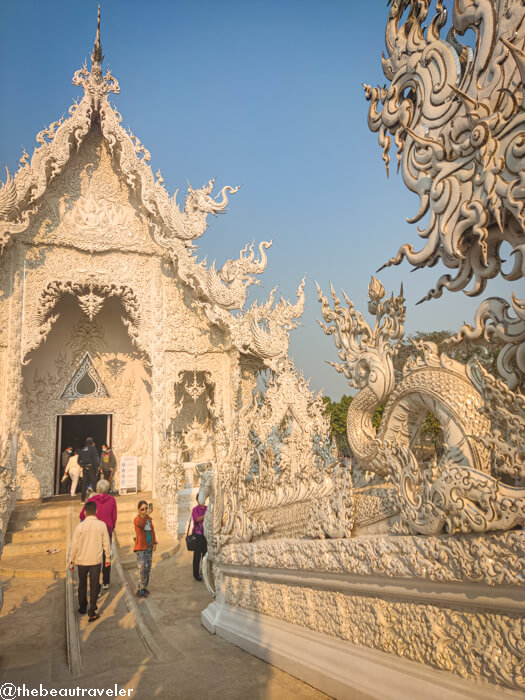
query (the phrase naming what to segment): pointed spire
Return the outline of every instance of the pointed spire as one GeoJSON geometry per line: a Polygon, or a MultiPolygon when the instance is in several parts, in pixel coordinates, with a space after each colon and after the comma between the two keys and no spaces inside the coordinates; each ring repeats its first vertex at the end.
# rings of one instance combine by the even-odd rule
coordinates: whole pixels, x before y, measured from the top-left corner
{"type": "Polygon", "coordinates": [[[101,10],[101,6],[100,1],[98,5],[97,26],[97,31],[93,51],[91,55],[92,67],[96,65],[100,66],[103,61],[104,57],[102,53],[100,38],[100,26],[101,10]]]}

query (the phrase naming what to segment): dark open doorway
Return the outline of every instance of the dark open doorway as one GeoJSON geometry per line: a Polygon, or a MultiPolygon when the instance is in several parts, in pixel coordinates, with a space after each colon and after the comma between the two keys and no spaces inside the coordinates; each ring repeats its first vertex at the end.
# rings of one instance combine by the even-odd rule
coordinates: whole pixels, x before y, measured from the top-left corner
{"type": "MultiPolygon", "coordinates": [[[[55,494],[61,493],[61,479],[63,472],[61,461],[62,452],[68,447],[72,447],[74,451],[84,446],[87,437],[91,437],[95,442],[97,450],[100,454],[101,444],[107,444],[111,447],[112,416],[107,414],[88,414],[84,415],[63,415],[57,417],[57,454],[55,476],[55,494]]],[[[67,490],[67,483],[62,484],[63,490],[67,490]]]]}

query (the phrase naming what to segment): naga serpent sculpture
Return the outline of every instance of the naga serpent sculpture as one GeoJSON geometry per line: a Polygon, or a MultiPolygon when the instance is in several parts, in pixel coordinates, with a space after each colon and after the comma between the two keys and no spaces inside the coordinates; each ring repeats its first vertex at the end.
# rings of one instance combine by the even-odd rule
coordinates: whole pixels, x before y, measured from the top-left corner
{"type": "Polygon", "coordinates": [[[372,330],[345,294],[348,307],[344,308],[332,288],[333,310],[318,286],[318,295],[326,325],[321,323],[325,333],[333,336],[342,364],[331,363],[359,391],[350,405],[347,418],[347,431],[349,443],[361,469],[377,479],[394,481],[401,510],[401,529],[423,534],[438,534],[443,531],[478,532],[507,529],[525,522],[525,489],[501,483],[491,464],[491,452],[486,443],[491,430],[490,420],[484,413],[484,398],[473,381],[471,368],[438,353],[435,343],[415,342],[415,353],[403,367],[402,378],[397,382],[392,360],[403,334],[405,311],[403,294],[383,300],[385,289],[373,276],[369,288],[369,312],[376,316],[376,324],[372,330]],[[419,466],[411,448],[422,424],[430,411],[443,428],[445,451],[440,462],[429,467],[419,466]],[[382,420],[377,433],[372,423],[374,411],[384,404],[382,420]]]}

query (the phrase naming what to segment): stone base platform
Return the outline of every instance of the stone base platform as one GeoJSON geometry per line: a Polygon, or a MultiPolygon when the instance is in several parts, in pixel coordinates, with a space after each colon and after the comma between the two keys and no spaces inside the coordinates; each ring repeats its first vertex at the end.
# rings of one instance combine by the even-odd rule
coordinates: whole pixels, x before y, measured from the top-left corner
{"type": "MultiPolygon", "coordinates": [[[[201,622],[208,631],[216,634],[338,700],[406,700],[420,698],[427,700],[494,700],[494,688],[483,688],[449,674],[424,667],[418,664],[374,650],[361,647],[257,613],[213,602],[201,613],[201,622]]],[[[498,698],[517,698],[523,696],[514,692],[497,690],[498,698]]]]}
{"type": "Polygon", "coordinates": [[[466,698],[521,698],[525,684],[521,653],[525,608],[523,572],[524,532],[514,530],[503,534],[427,537],[399,536],[371,536],[340,540],[274,540],[226,545],[214,560],[216,599],[201,615],[204,627],[336,698],[361,697],[396,700],[425,697],[443,700],[466,698]]]}

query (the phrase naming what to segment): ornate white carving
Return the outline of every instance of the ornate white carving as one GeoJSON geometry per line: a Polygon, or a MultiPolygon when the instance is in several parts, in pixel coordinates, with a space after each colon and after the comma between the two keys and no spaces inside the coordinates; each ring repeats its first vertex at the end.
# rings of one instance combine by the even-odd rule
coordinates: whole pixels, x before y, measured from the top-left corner
{"type": "Polygon", "coordinates": [[[415,578],[437,582],[472,582],[486,584],[490,586],[509,585],[524,586],[525,560],[523,554],[525,543],[525,532],[516,530],[498,534],[446,536],[353,537],[342,540],[293,541],[289,540],[267,541],[230,545],[217,554],[217,565],[233,564],[248,567],[284,569],[294,571],[321,571],[352,574],[365,577],[380,575],[395,579],[415,578]]]}
{"type": "Polygon", "coordinates": [[[215,451],[213,439],[213,435],[210,422],[200,423],[195,416],[193,421],[183,433],[183,438],[185,447],[188,452],[192,462],[199,462],[215,459],[215,451]]]}
{"type": "Polygon", "coordinates": [[[369,595],[350,594],[336,590],[319,589],[300,585],[282,585],[243,576],[228,575],[222,577],[220,583],[220,596],[223,603],[256,611],[293,624],[318,631],[350,642],[356,645],[378,649],[386,653],[451,672],[476,682],[517,690],[525,688],[522,660],[523,620],[520,614],[481,609],[457,608],[442,603],[416,602],[369,595]]]}
{"type": "Polygon", "coordinates": [[[485,532],[491,530],[507,530],[525,523],[525,489],[506,485],[488,474],[469,467],[457,465],[447,459],[424,470],[418,465],[412,452],[402,447],[393,446],[385,451],[385,457],[397,486],[402,516],[402,523],[407,526],[409,531],[424,534],[437,534],[444,530],[449,533],[464,532],[485,532]]]}
{"type": "MultiPolygon", "coordinates": [[[[0,556],[1,556],[4,545],[9,518],[14,507],[17,488],[15,476],[16,472],[16,442],[14,436],[2,431],[0,434],[0,556]]],[[[1,612],[3,601],[3,588],[0,580],[0,610],[1,612]]]]}
{"type": "MultiPolygon", "coordinates": [[[[239,406],[227,455],[202,477],[199,499],[210,493],[210,508],[204,523],[211,545],[204,569],[207,586],[217,597],[214,612],[223,604],[250,610],[456,674],[493,688],[524,689],[522,592],[525,509],[525,403],[476,363],[466,367],[438,352],[433,343],[417,342],[399,377],[392,362],[401,341],[405,317],[403,293],[387,298],[380,282],[371,279],[369,311],[377,318],[370,326],[345,295],[345,308],[332,289],[333,309],[319,290],[326,332],[334,337],[340,361],[334,365],[358,391],[348,410],[347,433],[353,455],[352,470],[332,472],[329,459],[317,480],[299,446],[313,445],[312,432],[288,432],[289,395],[302,393],[288,381],[285,359],[266,358],[241,326],[247,344],[233,340],[274,370],[265,396],[249,404],[253,383],[241,370],[238,379],[239,406]],[[426,414],[432,413],[441,425],[446,445],[441,459],[418,465],[413,449],[426,414]],[[335,505],[335,494],[343,494],[333,522],[340,539],[321,540],[328,517],[313,505],[318,497],[326,512],[335,505]],[[380,406],[384,412],[377,432],[371,418],[380,406]]],[[[417,219],[430,212],[423,251],[404,245],[390,265],[406,257],[418,268],[441,260],[458,275],[442,278],[428,296],[439,296],[443,289],[463,289],[474,279],[474,295],[501,269],[500,245],[507,240],[516,258],[509,280],[522,276],[525,202],[522,87],[525,70],[522,2],[455,0],[452,28],[445,42],[439,37],[447,16],[441,0],[427,30],[421,28],[432,4],[423,0],[391,0],[387,30],[388,55],[383,64],[390,87],[368,91],[370,128],[379,131],[387,166],[391,134],[395,138],[405,183],[422,198],[417,219]],[[473,28],[477,47],[461,46],[455,34],[473,28]]],[[[497,365],[511,387],[517,387],[523,367],[523,302],[513,297],[514,318],[506,302],[490,299],[480,308],[474,329],[465,326],[456,338],[496,335],[506,343],[497,365]]]]}
{"type": "MultiPolygon", "coordinates": [[[[248,286],[259,283],[254,276],[264,271],[267,261],[265,251],[272,243],[262,242],[259,247],[260,258],[256,260],[252,244],[242,250],[238,259],[228,260],[218,272],[214,264],[208,269],[205,261],[197,263],[192,242],[205,233],[208,216],[225,212],[229,194],[236,193],[239,188],[223,187],[218,197],[212,198],[213,179],[200,189],[189,188],[183,211],[168,194],[159,171],[155,179],[148,164],[149,153],[135,136],[122,128],[120,115],[108,100],[108,94],[120,92],[118,84],[109,71],[103,77],[101,66],[102,55],[93,52],[91,72],[85,66],[75,73],[73,83],[84,88],[84,97],[71,108],[69,118],[53,124],[38,135],[39,145],[29,163],[25,160],[14,179],[9,175],[0,192],[0,245],[5,245],[11,235],[26,231],[32,214],[39,209],[39,238],[48,242],[56,237],[58,224],[69,233],[70,245],[77,245],[75,238],[79,232],[87,234],[89,251],[101,250],[124,245],[147,246],[147,242],[132,233],[139,225],[149,230],[155,242],[171,259],[179,277],[196,292],[208,319],[230,333],[232,341],[237,349],[254,354],[272,367],[287,353],[288,331],[296,326],[295,319],[301,315],[304,306],[303,281],[298,290],[298,303],[294,306],[282,300],[272,309],[274,292],[264,305],[254,304],[245,315],[233,316],[230,311],[244,309],[248,286]],[[57,212],[43,196],[51,186],[56,188],[66,164],[76,161],[71,144],[96,146],[99,166],[93,177],[89,176],[80,156],[78,162],[80,184],[60,200],[57,212]],[[129,187],[137,205],[147,213],[147,223],[141,221],[136,212],[116,201],[124,182],[129,187]],[[121,180],[120,184],[111,172],[110,153],[116,164],[121,180]],[[131,240],[124,240],[127,232],[131,240]]],[[[82,295],[84,306],[90,314],[95,314],[102,303],[100,294],[90,289],[82,295]]],[[[34,349],[52,326],[54,319],[50,316],[39,328],[28,350],[34,349]]]]}
{"type": "Polygon", "coordinates": [[[525,416],[525,397],[520,394],[510,391],[504,383],[496,379],[477,363],[470,370],[470,376],[473,382],[484,398],[484,403],[479,412],[491,421],[492,429],[489,434],[478,434],[478,440],[491,454],[492,470],[495,474],[512,478],[515,483],[525,482],[525,444],[523,439],[525,416]]]}
{"type": "Polygon", "coordinates": [[[463,325],[457,334],[451,338],[449,342],[458,342],[465,338],[469,340],[475,340],[482,337],[488,340],[495,338],[504,341],[505,345],[498,355],[497,362],[498,371],[506,380],[510,388],[517,388],[525,372],[525,300],[519,300],[512,292],[511,297],[512,309],[516,315],[515,319],[509,312],[510,308],[509,303],[500,298],[490,298],[481,303],[475,315],[474,327],[468,324],[463,325]]]}
{"type": "MultiPolygon", "coordinates": [[[[139,333],[139,326],[142,322],[138,299],[133,290],[125,285],[117,285],[113,284],[100,286],[91,282],[84,284],[69,282],[57,282],[49,282],[41,293],[37,308],[33,319],[29,319],[26,328],[27,334],[25,356],[40,345],[46,338],[59,315],[50,315],[61,295],[68,293],[76,296],[82,310],[91,321],[101,309],[106,299],[113,296],[120,297],[125,310],[130,318],[120,317],[127,329],[132,341],[138,345],[139,333]],[[98,294],[94,293],[93,289],[97,289],[98,294]]],[[[31,360],[25,360],[25,364],[31,360]]]]}
{"type": "MultiPolygon", "coordinates": [[[[405,364],[402,379],[396,384],[391,357],[402,333],[405,314],[403,294],[383,302],[384,292],[382,285],[372,278],[369,310],[377,316],[375,328],[371,329],[347,298],[348,308],[343,308],[333,289],[334,310],[319,290],[323,316],[330,326],[322,324],[326,333],[334,335],[342,364],[333,365],[347,377],[352,385],[361,390],[351,403],[348,413],[347,429],[349,442],[363,469],[391,479],[396,486],[402,517],[401,527],[407,527],[412,532],[436,534],[445,529],[450,533],[507,529],[525,523],[525,489],[503,484],[498,481],[498,465],[491,465],[491,427],[488,417],[498,409],[487,401],[472,382],[468,369],[444,355],[439,356],[433,343],[415,343],[415,353],[405,364]],[[419,466],[411,450],[412,442],[429,409],[443,426],[446,450],[439,463],[424,467],[419,466]],[[377,435],[370,420],[376,408],[387,401],[377,435]]],[[[525,427],[525,414],[514,416],[514,425],[525,427]]],[[[514,474],[520,473],[521,461],[511,468],[514,474]]],[[[480,367],[481,376],[489,376],[480,367]]]]}
{"type": "Polygon", "coordinates": [[[181,438],[169,432],[166,436],[161,446],[159,456],[159,472],[157,476],[158,483],[162,485],[158,493],[164,524],[167,530],[174,538],[178,540],[178,492],[183,488],[185,480],[185,474],[183,466],[183,457],[184,445],[181,438]]]}
{"type": "MultiPolygon", "coordinates": [[[[519,280],[524,271],[525,191],[522,175],[525,169],[525,153],[522,142],[525,124],[523,76],[525,71],[524,17],[520,0],[501,2],[456,0],[453,5],[452,26],[445,40],[439,35],[446,21],[447,11],[440,1],[436,8],[436,16],[428,23],[429,2],[391,2],[386,32],[387,55],[383,60],[383,70],[390,85],[382,88],[363,87],[370,104],[368,122],[370,128],[378,133],[387,169],[392,135],[398,148],[397,160],[406,186],[420,197],[419,211],[409,222],[416,222],[429,212],[429,225],[418,233],[426,243],[417,253],[411,244],[403,245],[387,265],[398,264],[405,258],[417,268],[435,265],[438,260],[456,272],[455,276],[443,275],[425,298],[440,297],[444,288],[453,291],[463,290],[474,280],[469,295],[477,295],[484,291],[487,281],[500,272],[508,280],[519,280]],[[502,273],[500,247],[504,240],[511,246],[515,264],[507,274],[502,273]],[[474,50],[458,38],[470,29],[477,37],[474,50]]],[[[519,311],[517,320],[507,316],[508,304],[498,298],[485,301],[476,318],[475,335],[494,333],[494,322],[500,324],[496,332],[507,342],[497,367],[512,388],[517,387],[525,369],[523,350],[517,350],[524,341],[523,302],[513,298],[513,307],[519,311]]]]}
{"type": "Polygon", "coordinates": [[[104,397],[109,397],[108,393],[100,377],[93,364],[93,360],[87,351],[68,385],[65,388],[60,397],[62,399],[76,399],[88,395],[93,398],[104,397]],[[78,386],[81,380],[86,376],[90,379],[93,385],[93,390],[89,392],[84,392],[80,391],[78,386]]]}
{"type": "Polygon", "coordinates": [[[73,83],[83,89],[83,97],[70,108],[69,115],[40,132],[32,158],[24,152],[18,172],[0,187],[0,251],[10,270],[1,280],[1,290],[11,290],[8,302],[0,300],[9,317],[8,328],[0,328],[0,358],[6,377],[2,406],[2,430],[19,437],[17,482],[22,498],[52,495],[57,415],[105,413],[114,415],[113,445],[119,454],[137,454],[142,471],[141,487],[156,489],[167,528],[175,534],[183,459],[216,460],[221,470],[232,453],[239,478],[230,470],[225,489],[234,507],[236,481],[247,481],[248,501],[235,528],[229,516],[224,537],[248,537],[247,533],[342,534],[351,518],[349,474],[336,468],[320,400],[312,398],[302,380],[297,380],[298,398],[286,384],[288,336],[304,309],[304,281],[299,285],[296,304],[274,299],[275,289],[265,303],[255,303],[243,314],[248,290],[266,268],[269,242],[248,245],[220,267],[197,260],[195,242],[206,230],[209,215],[224,213],[235,187],[225,186],[215,196],[213,179],[200,189],[189,187],[183,208],[166,192],[160,171],[155,177],[148,164],[150,154],[137,138],[121,126],[121,116],[107,99],[120,88],[110,71],[103,75],[99,31],[89,69],[85,66],[74,74],[73,83]],[[235,432],[251,430],[257,422],[250,412],[257,372],[266,366],[279,374],[292,406],[288,416],[278,412],[278,391],[271,389],[275,415],[264,415],[268,425],[279,416],[293,428],[278,435],[278,424],[264,433],[265,445],[235,432]],[[108,310],[116,308],[112,297],[118,298],[124,309],[121,319],[136,349],[132,349],[108,310]],[[281,475],[265,473],[273,448],[278,450],[281,475]],[[87,395],[77,389],[84,375],[92,379],[96,389],[87,395]],[[195,433],[204,428],[205,444],[197,444],[195,433]],[[250,473],[260,459],[260,475],[250,473]],[[71,319],[69,338],[64,315],[71,319]],[[263,485],[262,495],[257,493],[257,480],[263,485]],[[298,473],[301,459],[306,472],[298,473]],[[57,388],[67,387],[58,397],[57,388]]]}
{"type": "MultiPolygon", "coordinates": [[[[246,542],[260,538],[343,537],[351,532],[353,517],[350,471],[338,465],[320,395],[313,397],[303,376],[297,374],[290,359],[282,359],[276,372],[272,372],[265,393],[252,397],[252,403],[241,403],[235,414],[232,428],[224,445],[218,449],[216,461],[202,477],[198,501],[202,503],[209,497],[210,503],[205,519],[205,530],[208,542],[208,557],[205,569],[206,580],[210,590],[214,590],[212,563],[216,554],[229,542],[246,542]]],[[[216,435],[223,434],[219,423],[216,428],[216,435]]]]}
{"type": "Polygon", "coordinates": [[[305,300],[304,291],[305,280],[303,279],[297,290],[297,301],[295,305],[281,298],[279,302],[273,307],[274,296],[276,289],[272,290],[268,301],[260,305],[256,301],[243,315],[231,316],[225,310],[218,307],[212,308],[206,304],[202,304],[210,321],[217,323],[223,322],[229,329],[233,343],[241,352],[254,355],[262,360],[272,370],[277,371],[279,360],[286,357],[289,345],[289,331],[297,327],[297,320],[302,315],[305,300]]]}

